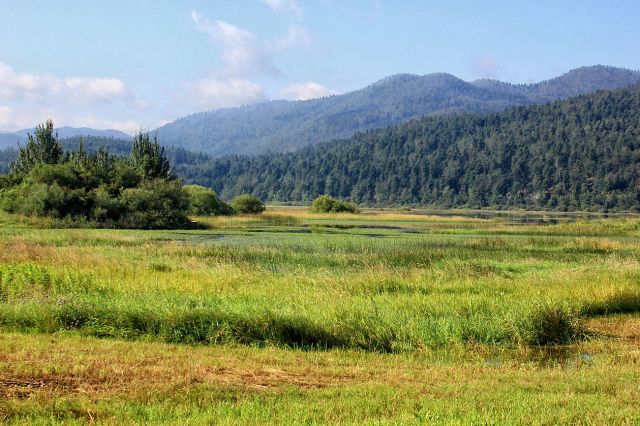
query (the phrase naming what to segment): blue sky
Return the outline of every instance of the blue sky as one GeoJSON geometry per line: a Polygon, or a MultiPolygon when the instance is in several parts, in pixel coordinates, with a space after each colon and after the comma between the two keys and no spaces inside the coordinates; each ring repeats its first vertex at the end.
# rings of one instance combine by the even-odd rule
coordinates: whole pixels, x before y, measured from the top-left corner
{"type": "Polygon", "coordinates": [[[59,125],[117,128],[131,133],[140,128],[153,129],[163,123],[194,112],[276,99],[304,99],[357,89],[388,75],[404,72],[422,74],[446,71],[466,80],[486,77],[523,83],[547,79],[583,65],[605,64],[640,70],[638,18],[640,14],[640,2],[631,0],[601,1],[539,0],[535,1],[329,0],[177,0],[2,0],[0,8],[0,129],[13,130],[32,126],[50,117],[59,125]]]}

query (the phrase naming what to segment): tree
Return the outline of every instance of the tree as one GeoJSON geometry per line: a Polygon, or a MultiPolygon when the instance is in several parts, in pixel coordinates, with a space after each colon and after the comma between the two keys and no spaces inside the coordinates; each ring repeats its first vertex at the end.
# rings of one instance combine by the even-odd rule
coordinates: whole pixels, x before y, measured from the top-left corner
{"type": "Polygon", "coordinates": [[[165,179],[170,180],[174,178],[172,173],[170,164],[165,154],[165,149],[158,144],[157,136],[154,136],[153,142],[150,141],[149,133],[144,133],[140,132],[135,135],[131,150],[131,155],[130,159],[132,163],[138,170],[144,180],[151,179],[165,179]]]}
{"type": "Polygon", "coordinates": [[[36,126],[34,135],[28,133],[28,141],[24,148],[20,147],[17,160],[11,164],[10,168],[13,173],[26,174],[37,164],[58,164],[62,162],[64,153],[61,145],[58,140],[57,134],[53,132],[53,120],[47,120],[45,124],[36,126]]]}

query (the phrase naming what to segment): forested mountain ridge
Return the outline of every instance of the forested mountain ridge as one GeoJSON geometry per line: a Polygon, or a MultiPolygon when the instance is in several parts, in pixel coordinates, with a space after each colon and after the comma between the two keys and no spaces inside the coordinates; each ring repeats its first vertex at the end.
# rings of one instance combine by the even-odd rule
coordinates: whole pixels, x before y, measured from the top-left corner
{"type": "MultiPolygon", "coordinates": [[[[68,127],[61,127],[56,129],[57,135],[62,139],[72,138],[81,136],[90,137],[95,137],[119,139],[130,139],[129,135],[118,130],[100,130],[84,127],[80,128],[68,127]]],[[[34,129],[25,129],[12,132],[0,133],[0,147],[16,148],[19,142],[23,144],[26,142],[28,133],[34,134],[34,129]]]]}
{"type": "Polygon", "coordinates": [[[478,115],[464,114],[446,117],[426,117],[388,128],[360,133],[349,139],[325,143],[290,153],[269,154],[255,157],[230,156],[195,165],[177,165],[176,172],[190,181],[211,187],[226,199],[241,193],[253,193],[267,201],[306,202],[323,193],[369,206],[393,206],[402,205],[444,207],[582,210],[640,211],[640,86],[615,91],[602,91],[544,105],[515,107],[503,112],[478,115]]]}
{"type": "Polygon", "coordinates": [[[176,145],[194,151],[206,152],[216,156],[235,154],[257,155],[262,153],[292,151],[327,140],[350,137],[356,132],[398,124],[420,116],[468,112],[478,113],[500,111],[511,106],[541,103],[606,89],[614,89],[629,86],[640,81],[640,72],[605,66],[593,66],[575,69],[557,78],[533,84],[516,85],[490,80],[464,81],[449,74],[433,74],[422,76],[403,74],[388,77],[358,91],[305,101],[276,101],[237,108],[213,110],[184,117],[157,129],[159,139],[167,146],[176,145]]]}

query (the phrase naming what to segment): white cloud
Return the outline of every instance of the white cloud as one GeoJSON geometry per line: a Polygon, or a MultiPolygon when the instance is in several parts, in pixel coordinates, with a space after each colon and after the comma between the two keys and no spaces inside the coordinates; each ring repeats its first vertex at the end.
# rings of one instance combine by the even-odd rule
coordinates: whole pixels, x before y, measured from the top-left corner
{"type": "Polygon", "coordinates": [[[194,83],[186,83],[183,98],[190,103],[196,103],[208,109],[214,109],[226,107],[234,107],[264,101],[266,98],[263,88],[259,85],[249,80],[237,78],[219,79],[211,78],[200,80],[194,83]]]}
{"type": "Polygon", "coordinates": [[[38,123],[51,119],[59,126],[92,127],[100,129],[114,128],[128,132],[140,125],[130,120],[106,120],[94,118],[96,115],[102,117],[127,116],[131,111],[145,106],[145,102],[138,99],[128,91],[123,81],[116,78],[79,76],[59,77],[48,74],[33,73],[16,71],[10,66],[0,62],[0,101],[7,100],[10,106],[0,106],[0,128],[11,130],[34,127],[38,123]]]}
{"type": "Polygon", "coordinates": [[[224,63],[223,73],[229,76],[247,75],[251,74],[260,73],[277,74],[278,70],[273,63],[270,53],[260,41],[251,33],[223,21],[218,21],[211,23],[207,18],[195,11],[191,11],[191,17],[198,30],[208,35],[215,41],[222,43],[223,47],[222,59],[224,63]]]}
{"type": "Polygon", "coordinates": [[[92,115],[83,117],[71,118],[65,122],[68,125],[74,127],[88,127],[100,130],[109,130],[114,129],[122,131],[129,134],[133,134],[143,128],[141,124],[133,120],[125,120],[121,121],[115,120],[114,121],[108,120],[101,120],[92,115]]]}
{"type": "MultiPolygon", "coordinates": [[[[178,97],[183,103],[211,109],[244,105],[267,100],[264,88],[253,80],[266,78],[281,77],[282,73],[275,64],[275,56],[291,49],[299,48],[306,49],[312,45],[312,37],[308,29],[302,26],[290,26],[285,37],[268,40],[261,39],[251,32],[226,22],[218,20],[213,22],[195,10],[191,10],[190,16],[195,25],[196,29],[209,36],[213,41],[222,45],[222,65],[213,71],[210,78],[183,84],[183,91],[178,97]]],[[[298,88],[296,93],[291,92],[291,97],[306,97],[321,96],[330,92],[318,84],[319,87],[298,88]]],[[[272,0],[266,3],[278,11],[297,7],[297,3],[272,0]]]]}
{"type": "Polygon", "coordinates": [[[18,73],[10,66],[0,62],[0,98],[15,99],[33,99],[54,96],[58,96],[63,100],[73,99],[77,101],[111,101],[126,95],[126,89],[124,83],[120,80],[113,78],[78,77],[60,78],[54,76],[31,73],[18,73]]]}
{"type": "Polygon", "coordinates": [[[50,91],[55,90],[60,83],[56,78],[25,73],[18,73],[14,71],[12,67],[0,62],[0,97],[7,98],[23,97],[43,89],[50,91]]]}
{"type": "Polygon", "coordinates": [[[483,78],[497,78],[498,74],[502,70],[502,66],[497,59],[493,56],[489,55],[484,55],[486,56],[479,57],[474,60],[472,66],[472,70],[474,74],[483,78]]]}
{"type": "Polygon", "coordinates": [[[286,37],[269,40],[261,40],[252,33],[220,20],[213,22],[195,10],[191,10],[191,17],[197,29],[206,34],[213,40],[222,44],[223,48],[222,58],[223,66],[216,71],[216,75],[231,78],[246,77],[252,75],[280,76],[281,72],[274,63],[274,55],[293,48],[299,48],[308,49],[312,43],[312,37],[310,31],[302,26],[289,26],[286,37]]]}
{"type": "Polygon", "coordinates": [[[312,38],[308,29],[302,26],[292,26],[288,28],[288,33],[286,37],[266,42],[266,47],[273,53],[283,51],[294,47],[309,48],[312,43],[312,38]]]}
{"type": "Polygon", "coordinates": [[[273,11],[278,12],[290,12],[295,14],[298,16],[302,16],[302,11],[298,4],[296,0],[260,0],[265,4],[269,6],[273,11]]]}
{"type": "Polygon", "coordinates": [[[10,118],[12,110],[10,107],[6,106],[0,106],[0,127],[10,125],[10,118]]]}
{"type": "Polygon", "coordinates": [[[292,84],[284,88],[282,92],[283,96],[288,99],[301,100],[305,100],[328,96],[337,93],[318,83],[309,81],[311,82],[304,83],[292,84]]]}
{"type": "Polygon", "coordinates": [[[120,80],[112,78],[68,78],[64,80],[65,86],[81,97],[90,100],[110,100],[125,95],[126,92],[124,83],[120,80]]]}
{"type": "Polygon", "coordinates": [[[27,128],[32,128],[39,123],[51,118],[56,126],[87,127],[98,129],[116,129],[131,134],[140,129],[141,125],[137,121],[131,120],[114,120],[98,118],[92,113],[88,113],[63,106],[56,105],[56,107],[47,106],[43,106],[35,104],[27,104],[13,108],[0,106],[0,129],[7,130],[15,130],[27,128]]]}

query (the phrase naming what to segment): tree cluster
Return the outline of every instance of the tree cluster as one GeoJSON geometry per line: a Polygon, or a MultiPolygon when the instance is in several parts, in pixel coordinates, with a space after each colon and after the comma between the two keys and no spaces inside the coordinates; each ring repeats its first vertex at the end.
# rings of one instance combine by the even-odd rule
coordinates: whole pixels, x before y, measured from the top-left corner
{"type": "Polygon", "coordinates": [[[160,228],[182,228],[189,224],[187,213],[189,205],[188,194],[183,190],[181,181],[175,178],[163,150],[156,140],[151,141],[148,134],[139,133],[133,140],[130,157],[113,156],[100,148],[95,154],[88,154],[81,142],[75,151],[65,151],[57,138],[50,120],[36,127],[34,135],[29,135],[26,146],[19,148],[17,158],[10,166],[10,173],[0,178],[0,207],[9,212],[32,216],[43,216],[81,221],[100,226],[153,229],[160,228]]]}
{"type": "MultiPolygon", "coordinates": [[[[192,226],[188,216],[227,215],[237,213],[261,213],[266,207],[256,196],[242,195],[235,198],[230,205],[221,200],[212,189],[196,185],[183,186],[183,181],[175,176],[164,148],[159,145],[157,138],[151,140],[148,133],[137,133],[132,142],[103,137],[72,138],[62,141],[57,138],[51,120],[37,127],[33,135],[29,134],[26,146],[0,152],[0,166],[6,163],[9,173],[0,176],[0,208],[11,213],[33,216],[66,219],[72,224],[80,222],[93,226],[152,229],[174,229],[192,226]],[[111,155],[104,147],[112,148],[119,153],[130,152],[129,156],[111,155]]],[[[211,157],[172,147],[170,154],[174,161],[187,165],[199,164],[211,157]]]]}

